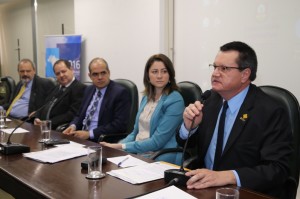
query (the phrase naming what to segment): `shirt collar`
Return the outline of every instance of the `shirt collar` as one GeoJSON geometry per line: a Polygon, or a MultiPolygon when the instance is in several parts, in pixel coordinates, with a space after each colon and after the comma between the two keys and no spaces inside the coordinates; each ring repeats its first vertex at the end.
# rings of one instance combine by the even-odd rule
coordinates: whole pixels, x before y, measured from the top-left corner
{"type": "Polygon", "coordinates": [[[231,113],[233,113],[238,110],[241,106],[248,92],[249,88],[249,86],[247,86],[247,87],[235,96],[228,101],[228,109],[229,109],[231,113]]]}

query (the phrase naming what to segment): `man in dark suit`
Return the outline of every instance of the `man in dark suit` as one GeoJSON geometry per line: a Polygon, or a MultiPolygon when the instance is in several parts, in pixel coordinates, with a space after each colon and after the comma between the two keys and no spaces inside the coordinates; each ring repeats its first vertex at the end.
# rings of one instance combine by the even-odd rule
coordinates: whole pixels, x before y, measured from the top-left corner
{"type": "Polygon", "coordinates": [[[40,111],[36,115],[34,122],[35,125],[40,125],[41,121],[48,119],[52,121],[52,129],[56,129],[60,125],[68,123],[72,121],[79,109],[82,101],[84,90],[86,86],[77,80],[75,79],[73,70],[71,65],[68,60],[60,59],[55,62],[53,66],[53,71],[56,76],[58,84],[59,84],[47,98],[47,105],[40,111]]]}
{"type": "Polygon", "coordinates": [[[177,136],[177,140],[180,145],[183,145],[190,130],[192,134],[189,140],[189,147],[197,146],[198,152],[198,160],[195,166],[197,168],[202,168],[187,172],[186,175],[191,177],[187,183],[187,188],[192,189],[200,189],[215,186],[221,186],[230,184],[248,188],[278,197],[282,195],[282,187],[286,180],[289,173],[289,157],[292,152],[291,145],[291,129],[287,114],[282,106],[268,96],[260,89],[251,83],[256,78],[257,64],[257,60],[255,52],[251,47],[244,43],[240,42],[231,42],[222,46],[214,61],[210,66],[213,70],[211,78],[212,90],[211,97],[207,99],[203,105],[198,101],[186,107],[183,115],[184,123],[181,127],[177,136]]]}
{"type": "Polygon", "coordinates": [[[21,119],[27,118],[27,116],[41,107],[45,104],[45,100],[54,88],[55,87],[55,83],[49,79],[40,77],[36,75],[35,64],[29,59],[22,59],[18,65],[18,71],[21,81],[17,84],[14,99],[9,107],[7,111],[7,115],[14,118],[21,119]]]}
{"type": "Polygon", "coordinates": [[[80,110],[77,115],[70,124],[72,124],[62,133],[85,139],[89,139],[95,142],[98,142],[99,136],[103,134],[122,133],[126,132],[126,128],[129,120],[130,108],[131,104],[128,91],[120,85],[110,80],[110,71],[107,62],[101,58],[94,58],[89,64],[89,76],[94,85],[88,86],[84,94],[84,98],[80,110]]]}

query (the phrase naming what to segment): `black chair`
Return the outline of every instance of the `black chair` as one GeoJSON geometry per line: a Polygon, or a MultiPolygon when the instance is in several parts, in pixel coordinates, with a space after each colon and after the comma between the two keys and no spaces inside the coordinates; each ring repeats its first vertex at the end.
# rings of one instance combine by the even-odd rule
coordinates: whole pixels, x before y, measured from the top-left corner
{"type": "Polygon", "coordinates": [[[114,134],[109,134],[103,135],[105,134],[100,135],[99,140],[99,142],[102,141],[113,143],[115,143],[124,138],[130,133],[132,132],[134,125],[138,108],[139,100],[138,95],[138,91],[136,85],[132,81],[125,79],[115,79],[114,81],[119,84],[120,84],[126,88],[130,94],[131,105],[129,122],[127,128],[126,133],[114,134]]]}
{"type": "Polygon", "coordinates": [[[187,106],[191,103],[193,103],[197,100],[199,100],[201,99],[202,91],[200,87],[195,83],[188,81],[182,81],[177,84],[179,88],[179,90],[184,100],[185,104],[185,106],[187,106]]]}
{"type": "Polygon", "coordinates": [[[7,109],[12,101],[14,96],[15,90],[15,86],[16,88],[15,82],[13,78],[9,76],[5,76],[7,77],[2,77],[0,83],[0,105],[3,106],[4,109],[7,109]]]}
{"type": "Polygon", "coordinates": [[[265,93],[273,98],[282,104],[286,110],[288,114],[292,129],[293,139],[293,145],[294,151],[290,160],[290,168],[291,172],[289,177],[287,181],[284,186],[285,193],[284,194],[284,198],[291,199],[296,199],[297,190],[299,182],[300,157],[300,145],[299,147],[300,139],[300,115],[299,104],[296,98],[292,93],[285,89],[279,87],[273,86],[259,86],[265,93]]]}
{"type": "MultiPolygon", "coordinates": [[[[185,106],[187,106],[190,104],[195,102],[196,101],[201,99],[202,91],[200,87],[200,86],[193,82],[187,81],[182,81],[177,84],[179,88],[179,90],[184,100],[185,106]]],[[[175,148],[163,149],[154,153],[150,158],[154,160],[155,159],[160,156],[167,153],[181,153],[183,152],[183,148],[179,147],[177,148],[175,148]]],[[[184,155],[185,162],[183,163],[184,167],[188,167],[196,158],[193,154],[196,154],[197,149],[187,151],[184,155]]]]}

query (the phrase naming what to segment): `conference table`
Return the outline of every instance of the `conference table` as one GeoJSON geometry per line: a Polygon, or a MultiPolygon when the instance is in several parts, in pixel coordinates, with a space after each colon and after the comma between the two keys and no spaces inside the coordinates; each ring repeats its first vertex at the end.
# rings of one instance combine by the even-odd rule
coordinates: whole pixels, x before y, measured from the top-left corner
{"type": "MultiPolygon", "coordinates": [[[[26,158],[22,154],[10,155],[5,155],[0,153],[0,188],[11,194],[16,198],[49,198],[64,199],[68,198],[77,199],[92,198],[113,199],[133,197],[145,193],[160,189],[166,184],[163,179],[137,185],[134,185],[114,177],[107,174],[104,179],[96,180],[90,180],[86,179],[87,171],[81,169],[81,162],[87,159],[85,156],[75,158],[52,164],[39,162],[26,158]]],[[[15,143],[21,143],[30,146],[31,152],[44,150],[48,150],[45,145],[37,141],[41,138],[40,127],[25,122],[21,127],[29,131],[28,133],[21,133],[15,134],[11,137],[11,141],[15,143]]],[[[184,187],[178,187],[197,198],[206,199],[214,199],[217,187],[200,190],[188,190],[184,187]]],[[[51,138],[62,138],[88,146],[98,144],[89,141],[76,138],[72,136],[68,136],[56,131],[51,131],[51,138]]],[[[240,199],[261,199],[272,198],[265,195],[246,189],[240,188],[240,199]]],[[[103,147],[103,156],[108,157],[114,157],[127,155],[127,152],[106,147],[103,147]]],[[[118,166],[108,161],[103,166],[103,173],[114,169],[118,169],[118,166]]],[[[19,125],[21,121],[15,120],[7,123],[9,129],[19,125]]],[[[132,155],[148,162],[152,161],[139,156],[132,155]]],[[[6,134],[5,142],[7,140],[8,134],[6,134]]]]}

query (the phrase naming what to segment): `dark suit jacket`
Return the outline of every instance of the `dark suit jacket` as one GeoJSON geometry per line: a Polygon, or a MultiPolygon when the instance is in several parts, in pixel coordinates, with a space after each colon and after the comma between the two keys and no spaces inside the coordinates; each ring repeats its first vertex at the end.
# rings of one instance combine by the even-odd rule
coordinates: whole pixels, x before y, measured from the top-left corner
{"type": "MultiPolygon", "coordinates": [[[[29,103],[28,114],[33,113],[31,112],[35,111],[44,105],[46,101],[46,99],[55,87],[56,85],[54,82],[49,79],[45,78],[42,78],[36,75],[35,75],[33,79],[32,87],[30,96],[29,103]]],[[[15,98],[15,97],[19,92],[21,88],[23,83],[21,81],[17,84],[15,93],[13,99],[15,98]]]]}
{"type": "MultiPolygon", "coordinates": [[[[100,110],[99,115],[98,127],[93,130],[94,136],[93,141],[97,142],[101,134],[125,133],[126,131],[127,125],[129,121],[130,109],[131,104],[129,94],[127,90],[122,86],[118,84],[111,80],[107,87],[106,93],[103,97],[103,99],[100,110]]],[[[87,108],[90,104],[95,91],[96,91],[96,86],[92,85],[86,88],[83,101],[80,110],[77,115],[71,123],[76,125],[76,129],[78,130],[83,128],[83,121],[86,115],[87,108]]]]}
{"type": "MultiPolygon", "coordinates": [[[[59,125],[66,124],[72,121],[79,109],[81,104],[84,92],[84,90],[86,86],[77,80],[75,79],[69,87],[55,99],[57,94],[58,94],[60,86],[58,85],[49,96],[46,101],[48,102],[53,101],[54,103],[50,112],[49,118],[52,122],[52,129],[56,129],[59,125]]],[[[36,116],[37,117],[43,120],[46,119],[47,114],[49,109],[49,106],[47,106],[39,112],[36,116]]]]}
{"type": "MultiPolygon", "coordinates": [[[[289,173],[289,157],[292,151],[291,146],[291,140],[292,134],[287,114],[281,106],[255,86],[251,84],[247,95],[240,109],[223,152],[221,159],[216,170],[236,170],[239,176],[241,182],[241,186],[275,196],[280,196],[282,189],[281,189],[289,173]],[[247,114],[247,119],[244,115],[247,114]]],[[[222,105],[222,97],[214,91],[211,96],[205,103],[203,114],[203,120],[196,132],[189,140],[189,147],[197,145],[198,149],[198,168],[205,167],[204,160],[206,154],[216,125],[218,114],[222,105]]],[[[177,140],[180,145],[184,143],[177,133],[177,140]]]]}

